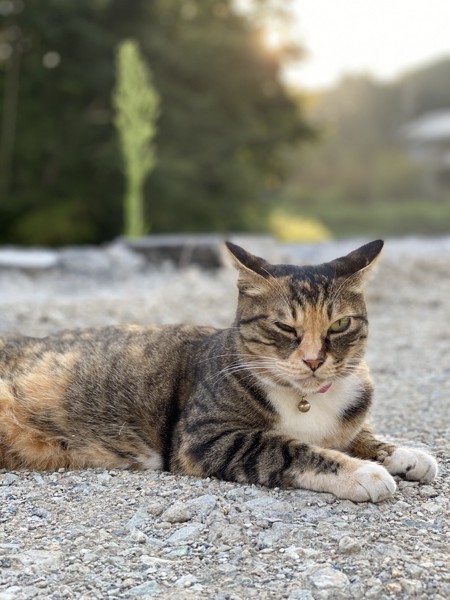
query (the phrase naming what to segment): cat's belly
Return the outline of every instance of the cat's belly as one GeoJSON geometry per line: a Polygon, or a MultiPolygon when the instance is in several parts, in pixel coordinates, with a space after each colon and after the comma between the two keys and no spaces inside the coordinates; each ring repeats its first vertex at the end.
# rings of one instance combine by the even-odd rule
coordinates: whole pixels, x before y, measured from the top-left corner
{"type": "Polygon", "coordinates": [[[149,445],[139,436],[133,435],[133,428],[129,428],[126,421],[114,429],[99,419],[98,436],[91,429],[68,423],[65,413],[58,402],[59,382],[54,376],[52,388],[38,385],[39,379],[35,377],[28,394],[24,395],[26,387],[12,384],[0,377],[0,468],[27,468],[39,470],[52,470],[60,468],[83,468],[87,467],[114,468],[163,469],[163,457],[155,444],[149,445]]]}
{"type": "Polygon", "coordinates": [[[268,397],[279,415],[279,420],[275,428],[278,433],[295,439],[299,442],[343,449],[348,443],[351,425],[343,417],[345,410],[355,402],[361,390],[361,382],[356,378],[348,378],[334,382],[331,388],[325,393],[312,395],[307,398],[311,408],[307,413],[299,411],[298,404],[302,397],[297,391],[281,388],[271,389],[268,393],[268,397]]]}

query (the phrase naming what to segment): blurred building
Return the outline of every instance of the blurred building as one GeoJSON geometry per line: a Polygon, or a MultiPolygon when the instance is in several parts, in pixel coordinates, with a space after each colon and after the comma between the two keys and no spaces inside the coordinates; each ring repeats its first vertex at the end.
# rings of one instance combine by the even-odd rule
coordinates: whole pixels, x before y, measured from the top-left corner
{"type": "Polygon", "coordinates": [[[430,112],[424,114],[418,118],[405,124],[401,129],[400,134],[407,146],[409,154],[414,161],[422,165],[424,169],[427,191],[436,193],[450,189],[450,109],[430,112]]]}

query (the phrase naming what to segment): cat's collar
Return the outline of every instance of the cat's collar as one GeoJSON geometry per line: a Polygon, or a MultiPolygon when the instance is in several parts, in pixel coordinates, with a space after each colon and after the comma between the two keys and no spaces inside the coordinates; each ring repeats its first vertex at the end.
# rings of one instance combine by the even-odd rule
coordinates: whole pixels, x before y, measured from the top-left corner
{"type": "MultiPolygon", "coordinates": [[[[301,399],[297,405],[298,410],[305,413],[309,411],[311,407],[310,403],[307,399],[307,395],[303,395],[301,399]]],[[[330,388],[332,384],[333,383],[329,383],[321,388],[315,393],[326,393],[330,388]]]]}

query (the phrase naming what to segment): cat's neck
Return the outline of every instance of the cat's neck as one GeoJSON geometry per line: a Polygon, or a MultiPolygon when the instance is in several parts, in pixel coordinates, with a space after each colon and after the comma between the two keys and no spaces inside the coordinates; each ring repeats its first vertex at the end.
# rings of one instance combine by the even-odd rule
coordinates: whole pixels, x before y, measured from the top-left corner
{"type": "Polygon", "coordinates": [[[267,398],[279,417],[276,428],[281,434],[293,437],[304,442],[322,445],[326,439],[332,439],[341,428],[341,417],[354,406],[361,394],[361,390],[368,384],[363,369],[358,373],[335,381],[326,393],[319,393],[306,396],[311,408],[306,412],[299,411],[298,404],[302,397],[300,391],[290,388],[272,387],[266,389],[267,398]]]}

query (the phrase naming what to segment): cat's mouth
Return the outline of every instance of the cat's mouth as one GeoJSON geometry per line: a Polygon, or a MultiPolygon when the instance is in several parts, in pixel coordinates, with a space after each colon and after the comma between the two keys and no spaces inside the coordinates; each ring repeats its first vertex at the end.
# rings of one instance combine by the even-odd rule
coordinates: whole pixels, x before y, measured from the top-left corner
{"type": "Polygon", "coordinates": [[[262,372],[257,373],[260,379],[265,379],[267,383],[293,388],[302,395],[313,395],[326,392],[331,386],[333,381],[333,377],[318,377],[316,374],[303,377],[299,374],[291,372],[286,372],[286,369],[266,369],[266,378],[262,372]]]}
{"type": "Polygon", "coordinates": [[[328,391],[332,384],[329,380],[319,380],[316,376],[311,376],[297,382],[299,387],[305,394],[313,394],[324,393],[328,391]]]}

